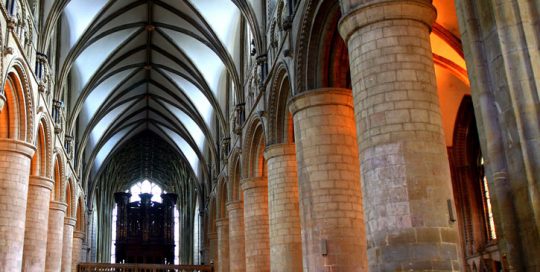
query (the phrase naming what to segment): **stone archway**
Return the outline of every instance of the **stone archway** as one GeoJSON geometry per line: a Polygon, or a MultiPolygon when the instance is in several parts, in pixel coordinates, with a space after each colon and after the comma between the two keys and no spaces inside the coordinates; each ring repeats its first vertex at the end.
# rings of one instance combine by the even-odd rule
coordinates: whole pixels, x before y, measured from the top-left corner
{"type": "Polygon", "coordinates": [[[23,270],[28,271],[38,271],[45,270],[49,209],[51,198],[51,193],[53,186],[53,181],[51,177],[52,150],[51,129],[46,115],[43,115],[37,127],[36,146],[36,152],[32,159],[29,182],[28,199],[26,215],[25,240],[23,258],[23,270]]]}
{"type": "Polygon", "coordinates": [[[0,250],[0,270],[11,271],[21,271],[24,247],[24,239],[29,178],[31,159],[35,151],[33,143],[33,106],[24,70],[15,64],[9,71],[3,85],[2,91],[5,96],[5,103],[0,110],[0,154],[2,158],[0,172],[0,183],[2,187],[0,195],[0,206],[5,207],[6,211],[0,214],[0,227],[9,231],[0,232],[0,240],[4,242],[0,250]]]}
{"type": "Polygon", "coordinates": [[[260,118],[254,117],[249,120],[245,136],[243,151],[245,155],[242,159],[243,163],[244,177],[241,181],[241,185],[243,193],[244,205],[250,209],[244,209],[245,243],[246,272],[261,272],[270,271],[269,225],[268,216],[268,193],[267,166],[263,155],[265,147],[265,135],[264,126],[260,118]]]}

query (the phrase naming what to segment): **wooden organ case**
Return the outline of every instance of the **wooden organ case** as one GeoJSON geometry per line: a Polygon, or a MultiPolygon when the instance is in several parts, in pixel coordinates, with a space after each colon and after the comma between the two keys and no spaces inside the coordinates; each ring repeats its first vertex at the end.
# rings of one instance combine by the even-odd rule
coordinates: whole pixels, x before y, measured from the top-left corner
{"type": "Polygon", "coordinates": [[[171,193],[162,194],[162,203],[151,201],[152,195],[147,193],[139,194],[141,201],[129,202],[131,195],[130,193],[119,192],[114,194],[117,210],[115,254],[117,263],[153,263],[158,264],[173,263],[175,257],[174,250],[175,246],[174,241],[174,209],[178,195],[171,193]]]}

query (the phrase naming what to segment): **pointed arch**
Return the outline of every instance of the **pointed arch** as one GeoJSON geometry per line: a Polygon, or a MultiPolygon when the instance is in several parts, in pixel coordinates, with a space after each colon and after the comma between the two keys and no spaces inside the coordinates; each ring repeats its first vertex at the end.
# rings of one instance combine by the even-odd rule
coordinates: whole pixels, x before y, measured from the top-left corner
{"type": "Polygon", "coordinates": [[[54,155],[54,159],[53,164],[54,165],[53,174],[54,186],[52,191],[51,200],[60,201],[61,201],[65,198],[63,196],[64,192],[63,190],[66,182],[65,179],[65,162],[63,156],[59,153],[58,152],[54,155]]]}
{"type": "Polygon", "coordinates": [[[77,193],[74,181],[72,177],[70,177],[66,180],[63,192],[63,196],[66,204],[67,204],[66,216],[75,218],[76,216],[76,207],[77,193]]]}
{"type": "Polygon", "coordinates": [[[247,130],[246,135],[243,142],[244,146],[243,148],[244,152],[242,157],[242,161],[243,177],[256,177],[265,175],[265,166],[263,152],[264,154],[265,142],[265,132],[263,120],[260,116],[254,115],[248,122],[247,130]]]}
{"type": "Polygon", "coordinates": [[[79,195],[78,199],[76,203],[76,210],[75,214],[76,222],[75,231],[86,233],[86,221],[85,217],[86,213],[86,208],[83,195],[79,195]]]}
{"type": "Polygon", "coordinates": [[[295,55],[295,83],[294,93],[296,94],[313,89],[324,87],[335,87],[351,89],[351,85],[349,61],[347,46],[341,37],[338,30],[338,25],[341,14],[339,2],[327,0],[322,1],[308,0],[305,5],[301,25],[298,29],[298,37],[295,55]]]}
{"type": "Polygon", "coordinates": [[[34,131],[34,121],[33,98],[29,83],[28,78],[23,60],[16,58],[10,64],[3,82],[3,91],[6,98],[6,103],[0,113],[0,121],[9,125],[0,127],[0,137],[15,139],[29,143],[33,143],[34,131]]]}
{"type": "Polygon", "coordinates": [[[218,182],[218,185],[216,195],[217,203],[216,210],[217,208],[216,214],[216,218],[218,219],[227,218],[226,204],[228,201],[228,192],[227,187],[228,183],[226,177],[221,177],[218,182]]]}
{"type": "Polygon", "coordinates": [[[289,72],[286,64],[281,63],[273,77],[269,96],[268,115],[268,145],[279,143],[292,143],[294,140],[294,133],[292,125],[292,116],[287,107],[288,98],[292,97],[292,91],[289,76],[289,72]]]}
{"type": "Polygon", "coordinates": [[[42,106],[38,111],[36,118],[38,120],[36,130],[34,137],[34,144],[36,147],[36,151],[32,160],[31,167],[30,175],[46,177],[51,177],[53,174],[53,167],[52,163],[53,159],[53,144],[52,127],[50,119],[45,109],[42,106]]]}
{"type": "Polygon", "coordinates": [[[240,185],[241,173],[240,167],[241,165],[241,160],[240,158],[241,152],[240,148],[236,147],[231,151],[231,158],[229,161],[229,167],[228,171],[229,175],[228,190],[228,200],[231,201],[243,200],[243,196],[240,185]]]}

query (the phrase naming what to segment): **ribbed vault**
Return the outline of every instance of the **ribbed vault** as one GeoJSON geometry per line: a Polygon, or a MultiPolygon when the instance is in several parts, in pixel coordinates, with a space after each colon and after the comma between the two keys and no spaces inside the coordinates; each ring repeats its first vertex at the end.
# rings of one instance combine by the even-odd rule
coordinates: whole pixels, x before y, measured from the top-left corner
{"type": "Polygon", "coordinates": [[[59,53],[57,57],[58,69],[55,98],[64,102],[67,114],[67,134],[76,137],[76,161],[89,188],[116,151],[132,138],[144,131],[151,131],[171,146],[169,152],[175,152],[190,168],[195,177],[201,182],[210,180],[210,166],[216,163],[218,157],[217,144],[220,137],[229,132],[226,114],[234,90],[239,89],[239,59],[240,11],[231,1],[221,1],[218,6],[209,1],[133,0],[113,1],[99,0],[93,1],[73,0],[65,6],[60,22],[62,36],[59,53]]]}
{"type": "MultiPolygon", "coordinates": [[[[110,261],[111,251],[112,231],[111,227],[112,221],[112,210],[114,206],[113,192],[127,191],[135,182],[147,180],[157,184],[167,192],[173,192],[179,195],[177,206],[182,218],[181,226],[184,230],[193,228],[193,221],[188,219],[193,217],[196,193],[199,185],[196,181],[191,168],[184,158],[180,157],[181,152],[170,152],[175,148],[155,132],[147,130],[136,135],[126,142],[111,155],[99,172],[95,181],[91,183],[90,197],[95,200],[95,206],[97,210],[98,234],[101,238],[97,242],[100,261],[110,261]]],[[[193,240],[189,231],[180,238],[184,241],[193,240]]],[[[182,254],[192,255],[188,247],[182,254]]]]}
{"type": "MultiPolygon", "coordinates": [[[[214,179],[212,168],[219,164],[218,144],[229,132],[228,115],[232,107],[242,99],[240,78],[241,56],[241,17],[251,13],[246,1],[181,0],[62,0],[43,2],[42,11],[46,20],[36,23],[44,33],[58,32],[58,40],[49,40],[49,35],[39,42],[40,51],[45,52],[54,68],[54,99],[64,103],[65,134],[74,138],[74,157],[76,172],[80,173],[83,186],[87,191],[89,209],[96,209],[98,261],[108,261],[110,257],[111,229],[111,212],[114,206],[113,192],[126,190],[134,183],[146,179],[159,184],[164,190],[179,194],[178,207],[182,218],[183,244],[193,243],[192,233],[196,198],[205,199],[214,179]]],[[[186,263],[194,255],[189,246],[182,251],[186,263]]]]}
{"type": "Polygon", "coordinates": [[[175,192],[179,191],[185,183],[194,182],[193,175],[191,169],[180,156],[178,152],[169,152],[174,148],[157,134],[150,131],[144,131],[132,138],[114,153],[98,175],[95,183],[92,183],[92,190],[97,186],[103,190],[112,192],[123,191],[129,188],[133,183],[147,179],[159,184],[164,190],[175,192]]]}

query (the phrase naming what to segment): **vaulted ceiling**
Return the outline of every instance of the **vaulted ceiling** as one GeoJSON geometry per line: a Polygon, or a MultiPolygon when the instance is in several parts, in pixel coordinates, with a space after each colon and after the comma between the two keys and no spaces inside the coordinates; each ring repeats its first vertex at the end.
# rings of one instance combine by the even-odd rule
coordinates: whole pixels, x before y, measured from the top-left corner
{"type": "MultiPolygon", "coordinates": [[[[189,165],[194,176],[200,177],[208,174],[210,165],[217,156],[217,144],[222,134],[228,132],[227,109],[233,90],[239,87],[240,32],[240,10],[233,2],[222,0],[182,0],[71,0],[63,7],[58,29],[59,37],[55,58],[58,65],[56,73],[56,97],[65,101],[67,116],[67,133],[76,136],[76,162],[83,167],[83,178],[90,181],[95,180],[116,152],[132,138],[141,137],[143,131],[152,131],[151,136],[163,141],[189,165]]],[[[53,12],[55,5],[45,5],[44,10],[53,12]]]]}
{"type": "MultiPolygon", "coordinates": [[[[54,96],[66,104],[66,134],[75,136],[76,164],[82,171],[82,181],[92,183],[103,174],[106,164],[116,158],[136,156],[134,148],[121,148],[139,137],[153,137],[160,141],[188,165],[190,174],[201,181],[209,178],[210,166],[217,162],[219,139],[229,132],[228,115],[235,92],[241,92],[241,32],[241,16],[245,18],[253,35],[255,47],[263,46],[261,31],[264,27],[264,0],[52,0],[28,1],[40,12],[40,21],[35,23],[43,37],[37,44],[38,51],[47,52],[51,61],[55,63],[55,79],[54,96]]],[[[454,36],[459,37],[454,7],[448,1],[434,0],[439,12],[438,22],[454,36]]],[[[445,46],[434,46],[434,52],[449,52],[447,43],[439,43],[445,46]]],[[[148,157],[153,158],[161,156],[156,148],[148,157]]],[[[437,44],[438,38],[434,36],[432,43],[437,44]]],[[[145,174],[138,174],[137,178],[145,178],[145,174]]]]}

